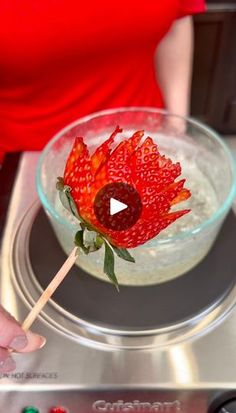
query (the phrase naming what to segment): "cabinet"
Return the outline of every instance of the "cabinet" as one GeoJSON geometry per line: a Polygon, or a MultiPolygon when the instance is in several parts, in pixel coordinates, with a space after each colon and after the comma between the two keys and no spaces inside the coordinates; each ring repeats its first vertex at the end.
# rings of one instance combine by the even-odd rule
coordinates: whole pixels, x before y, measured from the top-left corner
{"type": "Polygon", "coordinates": [[[207,13],[200,15],[194,16],[195,44],[193,74],[192,90],[191,113],[194,117],[198,118],[216,129],[221,133],[230,134],[236,133],[236,0],[230,3],[220,1],[208,2],[208,9],[207,13]]]}

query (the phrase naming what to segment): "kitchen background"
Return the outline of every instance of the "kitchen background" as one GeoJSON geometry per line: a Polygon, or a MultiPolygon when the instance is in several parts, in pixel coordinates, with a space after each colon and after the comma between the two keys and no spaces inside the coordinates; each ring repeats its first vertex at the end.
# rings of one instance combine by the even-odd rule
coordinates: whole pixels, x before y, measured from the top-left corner
{"type": "Polygon", "coordinates": [[[195,22],[195,51],[193,77],[192,100],[191,111],[193,116],[198,118],[205,122],[223,134],[236,134],[236,0],[230,2],[226,1],[213,1],[207,0],[208,10],[206,14],[199,15],[194,18],[195,22]]]}

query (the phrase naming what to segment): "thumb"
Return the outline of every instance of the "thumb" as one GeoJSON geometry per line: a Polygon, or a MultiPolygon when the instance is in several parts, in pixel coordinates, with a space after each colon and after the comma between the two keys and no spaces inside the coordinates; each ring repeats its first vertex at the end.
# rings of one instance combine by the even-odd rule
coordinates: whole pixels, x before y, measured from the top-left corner
{"type": "Polygon", "coordinates": [[[46,342],[45,338],[41,336],[30,331],[26,333],[21,327],[18,321],[17,321],[2,307],[0,307],[0,347],[14,349],[12,350],[23,352],[28,352],[33,351],[42,347],[46,342]]]}
{"type": "Polygon", "coordinates": [[[25,353],[34,351],[38,349],[40,349],[44,346],[46,342],[46,338],[33,332],[29,330],[25,333],[27,341],[27,345],[22,348],[17,350],[18,352],[25,353]]]}

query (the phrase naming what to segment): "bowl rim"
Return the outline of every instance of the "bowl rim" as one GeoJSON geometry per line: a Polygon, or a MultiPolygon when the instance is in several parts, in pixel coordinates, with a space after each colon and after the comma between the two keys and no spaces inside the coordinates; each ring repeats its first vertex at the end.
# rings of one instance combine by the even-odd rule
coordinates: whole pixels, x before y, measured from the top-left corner
{"type": "Polygon", "coordinates": [[[195,119],[190,116],[183,116],[177,115],[166,110],[148,106],[142,107],[131,106],[129,107],[123,107],[101,110],[82,117],[70,123],[56,133],[43,149],[40,154],[37,165],[36,172],[36,186],[39,198],[43,206],[50,215],[68,229],[74,231],[74,225],[68,221],[56,211],[48,199],[43,189],[41,181],[41,171],[44,160],[51,148],[58,139],[72,128],[83,123],[100,116],[111,115],[120,112],[137,112],[158,113],[170,116],[184,120],[200,129],[208,135],[210,135],[221,147],[228,158],[232,176],[232,181],[230,189],[224,201],[211,217],[201,223],[190,230],[184,231],[180,234],[164,238],[158,239],[158,234],[157,237],[146,242],[143,246],[153,247],[153,244],[167,244],[171,242],[180,240],[195,235],[208,227],[223,216],[226,215],[230,208],[236,195],[236,160],[228,147],[218,133],[213,129],[200,121],[195,119]]]}

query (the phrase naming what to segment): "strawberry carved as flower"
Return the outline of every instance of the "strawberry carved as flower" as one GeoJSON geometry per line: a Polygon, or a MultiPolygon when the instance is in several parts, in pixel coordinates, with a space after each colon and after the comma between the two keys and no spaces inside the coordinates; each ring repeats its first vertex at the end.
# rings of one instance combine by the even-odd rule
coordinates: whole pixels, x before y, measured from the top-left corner
{"type": "Polygon", "coordinates": [[[181,173],[181,167],[179,163],[174,163],[169,159],[159,153],[157,146],[149,136],[141,142],[144,135],[144,131],[137,131],[128,139],[124,139],[116,146],[114,142],[116,135],[122,131],[118,126],[110,137],[91,155],[82,137],[77,137],[67,160],[63,178],[58,178],[57,188],[60,192],[60,197],[63,204],[80,222],[81,229],[75,234],[75,244],[87,254],[100,248],[104,244],[105,248],[104,271],[112,282],[118,287],[118,283],[114,270],[114,253],[123,259],[133,262],[135,261],[126,248],[134,248],[146,242],[156,236],[169,225],[189,211],[188,209],[171,212],[171,206],[191,197],[190,191],[184,187],[185,179],[175,181],[181,173]],[[94,211],[94,203],[97,192],[106,185],[115,182],[121,182],[131,185],[139,194],[142,201],[142,211],[139,219],[134,225],[125,230],[118,231],[104,227],[98,220],[94,211]]]}

